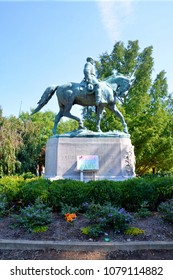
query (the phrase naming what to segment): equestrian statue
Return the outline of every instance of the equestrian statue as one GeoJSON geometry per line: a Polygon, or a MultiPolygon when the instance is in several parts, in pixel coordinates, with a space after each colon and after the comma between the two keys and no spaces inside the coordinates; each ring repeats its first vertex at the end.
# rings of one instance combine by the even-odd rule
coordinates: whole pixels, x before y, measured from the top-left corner
{"type": "Polygon", "coordinates": [[[53,134],[57,134],[57,127],[60,120],[63,116],[73,119],[77,121],[79,125],[78,129],[85,129],[83,123],[82,119],[70,113],[72,106],[76,104],[84,106],[96,106],[97,118],[96,130],[101,133],[100,124],[103,113],[104,108],[108,108],[114,114],[119,118],[123,126],[125,134],[129,132],[123,115],[118,109],[116,105],[117,99],[121,99],[122,97],[126,95],[131,85],[131,79],[120,74],[119,75],[114,73],[112,75],[101,81],[96,78],[94,63],[95,61],[90,57],[86,58],[86,63],[84,67],[84,79],[80,83],[70,82],[66,84],[58,86],[51,86],[46,89],[38,103],[37,107],[32,113],[32,115],[41,110],[44,107],[56,92],[59,106],[59,111],[55,118],[53,130],[53,134]]]}

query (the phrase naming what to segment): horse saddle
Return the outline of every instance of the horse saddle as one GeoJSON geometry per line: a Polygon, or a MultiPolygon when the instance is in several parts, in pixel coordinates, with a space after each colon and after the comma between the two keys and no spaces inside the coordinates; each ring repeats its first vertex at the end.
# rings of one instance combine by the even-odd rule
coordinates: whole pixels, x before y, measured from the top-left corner
{"type": "Polygon", "coordinates": [[[82,81],[79,85],[79,90],[82,91],[86,91],[87,94],[93,94],[95,90],[94,87],[95,86],[91,83],[86,82],[85,79],[83,80],[82,81]]]}

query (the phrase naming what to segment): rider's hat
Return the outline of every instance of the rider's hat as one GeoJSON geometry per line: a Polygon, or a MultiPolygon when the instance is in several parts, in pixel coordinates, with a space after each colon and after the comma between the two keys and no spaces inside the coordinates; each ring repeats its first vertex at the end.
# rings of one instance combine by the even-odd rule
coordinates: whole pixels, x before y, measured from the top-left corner
{"type": "Polygon", "coordinates": [[[88,62],[93,61],[94,63],[94,59],[91,57],[87,57],[86,61],[88,62]]]}

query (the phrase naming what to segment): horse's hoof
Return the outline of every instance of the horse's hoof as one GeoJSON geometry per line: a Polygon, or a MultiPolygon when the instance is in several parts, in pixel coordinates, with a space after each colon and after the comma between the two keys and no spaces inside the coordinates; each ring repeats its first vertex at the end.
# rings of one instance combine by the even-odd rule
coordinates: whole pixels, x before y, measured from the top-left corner
{"type": "Polygon", "coordinates": [[[100,128],[96,128],[96,131],[102,133],[102,130],[100,128]]]}
{"type": "Polygon", "coordinates": [[[53,129],[52,131],[53,135],[56,135],[56,130],[53,129]]]}
{"type": "Polygon", "coordinates": [[[128,134],[128,129],[126,127],[124,130],[125,131],[123,132],[128,134]]]}

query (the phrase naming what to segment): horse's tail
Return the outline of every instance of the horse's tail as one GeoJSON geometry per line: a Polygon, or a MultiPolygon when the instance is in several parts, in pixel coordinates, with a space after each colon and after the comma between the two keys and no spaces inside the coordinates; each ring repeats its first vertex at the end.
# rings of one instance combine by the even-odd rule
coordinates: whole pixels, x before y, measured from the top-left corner
{"type": "Polygon", "coordinates": [[[45,105],[47,104],[54,94],[58,87],[59,86],[51,86],[53,87],[48,87],[43,94],[40,99],[38,103],[37,103],[38,105],[34,111],[33,111],[31,115],[32,115],[36,113],[41,110],[44,106],[45,105]]]}

